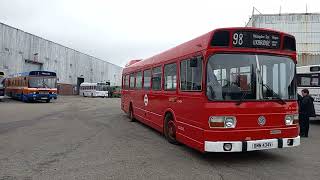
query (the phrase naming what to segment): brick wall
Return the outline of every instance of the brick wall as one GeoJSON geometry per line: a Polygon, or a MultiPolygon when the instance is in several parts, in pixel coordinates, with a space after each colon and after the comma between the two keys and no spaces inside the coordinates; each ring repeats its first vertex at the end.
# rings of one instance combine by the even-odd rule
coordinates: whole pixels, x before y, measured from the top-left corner
{"type": "Polygon", "coordinates": [[[61,95],[74,95],[76,94],[75,87],[76,89],[76,85],[68,84],[57,83],[59,84],[57,86],[58,90],[58,94],[61,95]]]}

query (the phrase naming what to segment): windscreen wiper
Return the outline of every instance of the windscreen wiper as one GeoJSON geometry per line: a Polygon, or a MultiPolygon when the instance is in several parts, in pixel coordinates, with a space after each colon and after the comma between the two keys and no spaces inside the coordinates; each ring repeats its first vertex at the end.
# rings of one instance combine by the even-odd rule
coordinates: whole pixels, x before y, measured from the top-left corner
{"type": "Polygon", "coordinates": [[[273,96],[271,97],[274,97],[280,101],[281,103],[279,104],[283,104],[282,105],[287,103],[280,97],[280,95],[273,91],[274,90],[267,85],[262,83],[261,83],[263,87],[266,87],[268,91],[272,92],[273,96]]]}
{"type": "Polygon", "coordinates": [[[236,104],[238,106],[242,103],[244,99],[247,95],[249,91],[245,91],[242,95],[240,99],[239,98],[239,102],[238,100],[236,104]]]}

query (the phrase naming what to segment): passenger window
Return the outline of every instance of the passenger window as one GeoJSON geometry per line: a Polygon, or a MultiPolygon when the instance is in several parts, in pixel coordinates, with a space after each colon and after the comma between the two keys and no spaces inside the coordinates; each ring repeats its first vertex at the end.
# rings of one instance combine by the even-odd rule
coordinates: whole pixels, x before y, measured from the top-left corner
{"type": "Polygon", "coordinates": [[[152,75],[152,90],[161,90],[161,81],[162,75],[161,66],[155,68],[153,68],[152,75]]]}
{"type": "Polygon", "coordinates": [[[125,89],[129,89],[129,75],[126,75],[125,78],[125,89]]]}
{"type": "Polygon", "coordinates": [[[145,90],[149,90],[151,86],[151,70],[149,69],[150,70],[145,70],[144,73],[144,80],[143,85],[145,90]]]}
{"type": "Polygon", "coordinates": [[[142,87],[142,72],[141,71],[137,73],[136,76],[136,87],[137,89],[141,89],[142,87]]]}
{"type": "Polygon", "coordinates": [[[136,88],[135,87],[135,78],[134,74],[130,74],[130,89],[136,88]]]}
{"type": "Polygon", "coordinates": [[[176,88],[177,82],[176,84],[177,78],[176,79],[177,75],[177,67],[176,63],[171,63],[173,64],[169,64],[165,65],[164,70],[164,89],[167,90],[176,90],[176,88]]]}
{"type": "Polygon", "coordinates": [[[203,57],[199,56],[198,57],[186,60],[181,61],[180,66],[180,86],[181,91],[201,91],[202,89],[202,58],[203,57]]]}

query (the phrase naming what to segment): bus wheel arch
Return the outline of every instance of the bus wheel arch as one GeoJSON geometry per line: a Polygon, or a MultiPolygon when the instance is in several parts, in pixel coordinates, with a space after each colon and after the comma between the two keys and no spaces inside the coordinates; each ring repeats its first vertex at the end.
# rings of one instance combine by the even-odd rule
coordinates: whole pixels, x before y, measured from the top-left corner
{"type": "Polygon", "coordinates": [[[176,130],[177,128],[174,113],[172,111],[168,110],[169,111],[166,111],[164,118],[164,129],[163,127],[164,134],[166,138],[168,141],[169,142],[173,144],[179,144],[179,143],[176,139],[176,130]]]}

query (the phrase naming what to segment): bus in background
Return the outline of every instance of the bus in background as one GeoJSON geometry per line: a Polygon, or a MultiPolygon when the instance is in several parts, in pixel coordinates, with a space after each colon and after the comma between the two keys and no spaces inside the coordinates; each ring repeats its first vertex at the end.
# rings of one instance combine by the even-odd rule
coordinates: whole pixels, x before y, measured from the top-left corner
{"type": "Polygon", "coordinates": [[[299,146],[300,140],[298,125],[298,110],[295,75],[296,69],[296,46],[294,37],[285,33],[266,29],[246,28],[225,28],[215,30],[150,58],[130,64],[122,70],[122,85],[121,108],[129,117],[131,121],[138,120],[163,133],[168,141],[174,144],[181,143],[203,152],[240,152],[299,146]]]}
{"type": "Polygon", "coordinates": [[[297,70],[297,74],[298,92],[301,96],[301,90],[305,89],[305,88],[309,90],[309,94],[314,98],[314,104],[316,115],[316,117],[312,117],[309,119],[320,119],[320,65],[311,65],[307,66],[301,66],[296,68],[297,70]]]}
{"type": "Polygon", "coordinates": [[[0,71],[0,100],[2,100],[3,99],[5,94],[4,81],[5,80],[4,77],[5,75],[3,71],[0,71]]]}
{"type": "Polygon", "coordinates": [[[80,95],[84,96],[85,97],[108,97],[108,93],[109,85],[108,87],[107,83],[102,82],[98,83],[89,83],[85,82],[80,84],[80,95]]]}
{"type": "Polygon", "coordinates": [[[35,101],[41,101],[50,102],[51,99],[57,99],[57,78],[55,72],[43,71],[31,71],[29,72],[20,73],[9,76],[5,81],[5,92],[7,96],[26,102],[35,101]]]}

